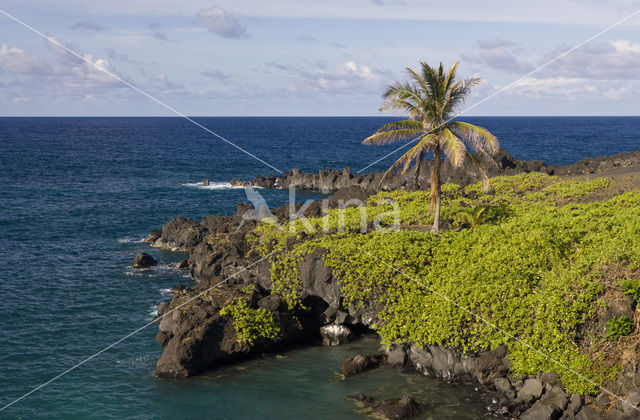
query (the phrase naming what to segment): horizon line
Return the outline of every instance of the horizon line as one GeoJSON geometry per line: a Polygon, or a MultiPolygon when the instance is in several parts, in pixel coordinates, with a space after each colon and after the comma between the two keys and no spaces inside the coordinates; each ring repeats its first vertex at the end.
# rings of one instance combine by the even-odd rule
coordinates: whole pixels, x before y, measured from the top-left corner
{"type": "MultiPolygon", "coordinates": [[[[384,115],[189,115],[190,118],[406,118],[402,116],[384,115]]],[[[172,115],[0,115],[0,118],[181,118],[183,117],[172,115]]],[[[582,114],[578,115],[470,115],[465,117],[470,118],[521,118],[525,117],[532,118],[571,118],[588,117],[595,118],[618,117],[640,117],[640,115],[621,114],[617,115],[589,114],[582,114]]]]}

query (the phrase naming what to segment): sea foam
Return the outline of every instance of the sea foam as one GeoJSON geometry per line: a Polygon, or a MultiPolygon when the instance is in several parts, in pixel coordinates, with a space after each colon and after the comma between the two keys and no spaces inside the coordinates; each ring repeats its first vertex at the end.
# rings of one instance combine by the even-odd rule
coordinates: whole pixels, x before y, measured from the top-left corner
{"type": "Polygon", "coordinates": [[[211,182],[210,185],[204,186],[202,182],[195,182],[193,183],[186,183],[182,184],[182,186],[194,188],[198,188],[211,190],[234,189],[242,189],[245,187],[239,186],[233,186],[228,182],[211,182]]]}

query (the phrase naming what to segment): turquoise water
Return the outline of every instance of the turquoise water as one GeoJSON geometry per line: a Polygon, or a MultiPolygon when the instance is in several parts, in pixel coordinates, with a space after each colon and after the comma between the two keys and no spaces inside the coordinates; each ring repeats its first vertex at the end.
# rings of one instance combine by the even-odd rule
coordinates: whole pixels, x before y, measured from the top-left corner
{"type": "MultiPolygon", "coordinates": [[[[0,325],[0,407],[7,404],[150,321],[158,303],[169,299],[168,289],[178,283],[190,283],[190,278],[166,265],[183,259],[184,255],[152,249],[141,241],[150,230],[179,215],[199,218],[209,214],[230,214],[245,197],[242,189],[225,189],[223,183],[234,177],[248,179],[274,171],[178,118],[0,118],[0,283],[2,298],[0,325]],[[129,268],[135,252],[149,252],[164,263],[149,271],[137,272],[129,268]],[[217,184],[207,190],[195,185],[207,176],[217,184]]],[[[439,396],[441,413],[453,413],[457,406],[476,414],[475,391],[414,375],[404,377],[385,370],[346,382],[335,381],[332,375],[349,348],[332,349],[312,348],[288,353],[285,358],[268,358],[183,381],[156,380],[152,372],[161,348],[156,342],[154,325],[133,336],[0,413],[9,418],[60,417],[161,418],[221,416],[280,418],[357,416],[347,394],[366,391],[365,386],[395,395],[401,385],[393,381],[416,381],[415,389],[439,396]]],[[[388,119],[380,118],[212,118],[199,121],[284,171],[296,167],[315,171],[326,166],[362,168],[392,149],[360,146],[360,141],[388,119]]],[[[586,156],[640,150],[640,118],[487,118],[475,120],[493,131],[516,157],[564,164],[586,156]]],[[[287,197],[284,191],[263,191],[271,205],[283,204],[287,197]]],[[[391,163],[385,160],[376,166],[381,168],[391,163]]]]}

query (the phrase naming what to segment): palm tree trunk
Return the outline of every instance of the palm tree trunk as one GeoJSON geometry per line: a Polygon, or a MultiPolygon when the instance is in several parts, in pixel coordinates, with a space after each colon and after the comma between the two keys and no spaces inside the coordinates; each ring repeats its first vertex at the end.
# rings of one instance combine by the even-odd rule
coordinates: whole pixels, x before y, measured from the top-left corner
{"type": "Polygon", "coordinates": [[[440,208],[441,204],[440,200],[441,190],[440,182],[441,156],[440,144],[437,144],[434,149],[434,164],[431,173],[431,187],[430,206],[434,216],[434,220],[431,232],[434,233],[439,231],[440,225],[440,208]]]}
{"type": "Polygon", "coordinates": [[[418,189],[419,180],[419,176],[423,159],[424,152],[421,151],[419,155],[418,161],[415,174],[414,177],[413,183],[414,189],[418,189]]]}

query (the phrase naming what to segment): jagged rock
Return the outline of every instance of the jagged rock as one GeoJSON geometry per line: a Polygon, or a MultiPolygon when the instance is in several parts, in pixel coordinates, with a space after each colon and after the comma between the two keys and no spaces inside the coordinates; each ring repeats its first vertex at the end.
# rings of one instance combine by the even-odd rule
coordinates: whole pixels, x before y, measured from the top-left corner
{"type": "Polygon", "coordinates": [[[559,379],[559,375],[555,372],[547,372],[541,376],[541,379],[543,383],[548,384],[552,386],[557,384],[559,379]]]}
{"type": "Polygon", "coordinates": [[[520,420],[557,420],[562,415],[562,411],[556,407],[550,406],[541,401],[537,401],[532,407],[527,410],[520,416],[520,420]]]}
{"type": "Polygon", "coordinates": [[[135,255],[133,263],[133,267],[136,268],[146,268],[151,267],[157,265],[157,262],[151,255],[141,252],[135,255]]]}
{"type": "Polygon", "coordinates": [[[162,228],[162,233],[159,239],[155,240],[155,245],[161,247],[176,250],[188,251],[203,241],[204,236],[208,230],[192,219],[186,219],[179,215],[179,217],[164,224],[162,228]]]}
{"type": "Polygon", "coordinates": [[[553,386],[549,386],[542,397],[541,401],[550,406],[557,407],[560,411],[564,411],[567,406],[568,402],[568,397],[565,391],[558,385],[553,386]]]}
{"type": "Polygon", "coordinates": [[[383,355],[377,354],[372,355],[357,355],[345,358],[341,361],[340,373],[346,377],[349,377],[367,370],[378,367],[384,362],[385,358],[383,355]]]}
{"type": "Polygon", "coordinates": [[[158,229],[153,229],[155,230],[151,231],[145,239],[145,242],[154,243],[160,238],[162,234],[162,230],[158,229]]]}
{"type": "Polygon", "coordinates": [[[189,265],[188,264],[188,259],[183,259],[174,266],[178,269],[188,269],[189,265]]]}
{"type": "Polygon", "coordinates": [[[322,344],[325,346],[335,346],[343,344],[348,342],[351,340],[352,334],[351,330],[347,327],[343,325],[328,325],[320,328],[320,333],[322,340],[322,344]]]}
{"type": "Polygon", "coordinates": [[[573,414],[577,413],[582,406],[583,404],[583,399],[581,395],[576,393],[574,393],[570,396],[566,410],[572,414],[573,414]]]}
{"type": "Polygon", "coordinates": [[[530,378],[526,379],[522,388],[518,393],[518,398],[523,401],[528,402],[532,402],[537,399],[542,395],[543,387],[542,382],[538,379],[530,378]]]}
{"type": "Polygon", "coordinates": [[[403,396],[405,397],[386,400],[372,410],[372,414],[383,419],[403,419],[415,416],[419,414],[423,411],[424,406],[409,396],[403,396]]]}
{"type": "Polygon", "coordinates": [[[209,178],[205,178],[203,181],[202,185],[205,186],[209,186],[210,184],[209,178]]]}

